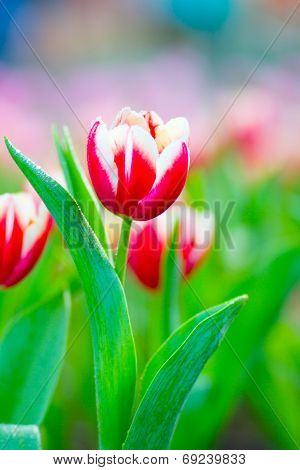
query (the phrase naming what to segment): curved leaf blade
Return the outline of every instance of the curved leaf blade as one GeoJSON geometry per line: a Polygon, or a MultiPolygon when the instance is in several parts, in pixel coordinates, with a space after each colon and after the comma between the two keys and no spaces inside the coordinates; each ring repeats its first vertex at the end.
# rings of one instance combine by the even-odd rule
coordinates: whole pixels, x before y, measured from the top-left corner
{"type": "Polygon", "coordinates": [[[41,442],[39,429],[37,426],[31,425],[22,426],[12,425],[0,424],[0,450],[41,450],[41,442]]]}
{"type": "Polygon", "coordinates": [[[100,447],[104,449],[116,449],[120,448],[124,440],[130,421],[135,390],[136,378],[136,360],[135,349],[124,291],[116,274],[98,240],[73,197],[55,181],[17,150],[6,140],[7,147],[11,155],[42,199],[55,219],[64,237],[79,273],[87,300],[92,333],[94,356],[97,410],[100,447]]]}
{"type": "Polygon", "coordinates": [[[247,279],[243,279],[230,293],[236,295],[240,292],[246,291],[250,299],[243,312],[235,321],[227,336],[229,342],[223,342],[207,368],[206,372],[212,386],[203,398],[199,397],[199,406],[192,413],[182,414],[172,442],[172,449],[210,449],[214,447],[221,431],[231,417],[238,401],[241,391],[246,385],[249,378],[249,370],[255,381],[259,383],[252,369],[258,354],[272,326],[279,316],[287,297],[300,278],[300,243],[286,246],[286,240],[283,248],[270,253],[255,273],[251,273],[247,279]],[[193,423],[199,423],[201,418],[201,426],[194,426],[194,432],[187,435],[185,428],[193,423]]]}
{"type": "Polygon", "coordinates": [[[204,365],[218,345],[230,324],[248,297],[244,296],[236,299],[230,305],[215,312],[201,321],[191,332],[179,347],[160,368],[150,384],[143,398],[135,415],[124,446],[125,449],[168,449],[182,407],[190,391],[197,379],[204,365]]]}
{"type": "Polygon", "coordinates": [[[0,412],[0,422],[24,424],[40,424],[44,417],[57,382],[64,354],[66,349],[70,312],[70,304],[68,295],[64,300],[61,295],[23,315],[10,325],[0,340],[0,401],[1,405],[0,412]]]}
{"type": "Polygon", "coordinates": [[[54,128],[53,133],[54,141],[63,172],[65,177],[68,189],[74,197],[82,211],[98,238],[109,258],[111,255],[105,229],[100,212],[100,206],[88,181],[85,176],[75,152],[69,131],[65,126],[63,133],[63,139],[61,140],[56,129],[54,128]]]}
{"type": "Polygon", "coordinates": [[[227,308],[227,315],[231,311],[236,311],[236,301],[240,301],[240,297],[221,304],[207,309],[208,310],[203,311],[191,318],[179,327],[161,346],[150,360],[146,366],[141,381],[141,393],[142,397],[146,393],[147,389],[154,378],[156,374],[163,365],[176,351],[187,338],[194,329],[196,327],[203,321],[215,313],[227,308]]]}

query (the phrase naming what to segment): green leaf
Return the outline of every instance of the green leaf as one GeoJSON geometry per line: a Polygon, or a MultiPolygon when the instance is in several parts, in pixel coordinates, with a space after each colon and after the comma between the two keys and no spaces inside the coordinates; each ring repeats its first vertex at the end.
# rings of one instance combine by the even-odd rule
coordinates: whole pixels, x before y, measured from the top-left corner
{"type": "Polygon", "coordinates": [[[91,324],[94,355],[97,409],[99,429],[99,438],[101,449],[119,449],[124,440],[130,422],[136,382],[136,361],[135,348],[123,288],[116,274],[98,240],[73,197],[56,182],[17,150],[6,140],[7,147],[13,158],[43,200],[55,219],[62,233],[79,272],[86,296],[89,310],[89,317],[91,324]]]}
{"type": "Polygon", "coordinates": [[[141,381],[141,392],[142,396],[146,393],[147,389],[158,371],[163,365],[176,351],[187,338],[194,329],[202,322],[214,314],[223,310],[226,309],[228,315],[231,311],[235,312],[237,308],[236,302],[241,300],[239,299],[233,299],[220,305],[212,307],[194,316],[179,327],[161,346],[148,363],[145,368],[141,381]]]}
{"type": "Polygon", "coordinates": [[[69,191],[73,195],[82,211],[99,240],[108,256],[110,257],[111,253],[104,225],[102,219],[101,209],[90,184],[85,176],[84,172],[76,155],[69,131],[65,126],[62,140],[60,140],[57,130],[54,127],[53,134],[54,140],[57,152],[69,191]]]}
{"type": "Polygon", "coordinates": [[[0,340],[0,422],[26,424],[40,424],[44,417],[50,400],[56,385],[66,347],[70,310],[68,296],[64,301],[61,295],[44,304],[24,314],[11,324],[4,333],[0,340]]]}
{"type": "Polygon", "coordinates": [[[31,425],[22,426],[12,425],[0,424],[0,450],[41,450],[41,442],[39,429],[37,426],[31,425]]]}
{"type": "Polygon", "coordinates": [[[240,284],[236,283],[234,291],[230,290],[229,295],[235,295],[246,291],[250,299],[243,312],[243,315],[239,316],[226,336],[228,341],[224,341],[204,371],[211,384],[210,390],[206,392],[204,397],[200,393],[199,400],[199,407],[190,414],[183,412],[180,418],[172,443],[172,449],[210,449],[217,445],[216,441],[231,416],[240,397],[241,391],[249,379],[249,370],[252,375],[251,367],[266,337],[279,315],[286,298],[293,287],[300,280],[300,246],[290,246],[281,251],[277,247],[276,251],[264,261],[255,273],[251,272],[248,278],[243,280],[240,284]],[[185,429],[193,426],[193,433],[187,434],[185,429]]]}
{"type": "MultiPolygon", "coordinates": [[[[189,326],[183,325],[167,342],[168,353],[172,354],[161,366],[151,382],[137,410],[124,445],[124,449],[168,449],[182,407],[189,393],[196,381],[204,365],[218,345],[230,324],[246,300],[245,296],[236,299],[220,307],[209,316],[204,315],[201,321],[189,332],[189,326]],[[181,345],[179,339],[183,339],[181,345]]],[[[157,368],[162,360],[162,350],[160,350],[161,361],[157,361],[157,368]]]]}

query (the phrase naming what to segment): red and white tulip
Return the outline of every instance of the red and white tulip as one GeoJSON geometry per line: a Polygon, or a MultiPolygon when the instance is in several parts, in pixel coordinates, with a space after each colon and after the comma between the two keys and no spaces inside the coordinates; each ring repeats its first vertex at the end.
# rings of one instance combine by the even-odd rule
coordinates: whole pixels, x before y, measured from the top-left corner
{"type": "Polygon", "coordinates": [[[87,150],[88,166],[91,180],[98,197],[106,208],[117,214],[129,217],[135,220],[148,220],[158,216],[171,206],[178,197],[182,191],[187,177],[189,165],[189,151],[188,147],[189,127],[187,120],[181,117],[172,119],[166,123],[154,112],[136,112],[126,107],[117,116],[111,128],[107,129],[106,125],[101,119],[97,119],[89,132],[87,150]]]}
{"type": "Polygon", "coordinates": [[[128,264],[139,280],[147,287],[154,289],[159,288],[161,281],[161,273],[164,256],[166,251],[175,222],[179,219],[179,233],[178,248],[182,274],[187,277],[197,268],[201,265],[212,245],[214,234],[214,218],[210,213],[196,211],[189,207],[185,206],[174,206],[171,210],[160,216],[154,220],[143,222],[139,222],[134,225],[129,248],[128,264]]]}
{"type": "Polygon", "coordinates": [[[9,287],[14,285],[23,279],[32,269],[38,260],[46,244],[52,224],[52,218],[44,205],[35,195],[25,192],[20,193],[0,195],[0,286],[5,287],[9,287]]]}

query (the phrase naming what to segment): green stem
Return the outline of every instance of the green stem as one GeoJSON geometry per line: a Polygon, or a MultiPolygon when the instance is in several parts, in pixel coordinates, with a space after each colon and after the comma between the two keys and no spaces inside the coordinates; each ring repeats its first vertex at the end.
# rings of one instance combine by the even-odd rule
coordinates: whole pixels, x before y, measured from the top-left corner
{"type": "Polygon", "coordinates": [[[178,234],[179,228],[177,222],[174,228],[169,248],[167,251],[165,259],[163,276],[162,297],[162,309],[160,317],[160,333],[161,337],[160,340],[162,344],[170,335],[180,324],[179,301],[179,290],[181,279],[181,271],[180,260],[178,254],[178,234]]]}
{"type": "Polygon", "coordinates": [[[118,248],[115,265],[115,269],[119,277],[122,284],[124,284],[126,272],[128,249],[130,234],[132,222],[132,219],[126,218],[124,216],[121,231],[118,248]]]}

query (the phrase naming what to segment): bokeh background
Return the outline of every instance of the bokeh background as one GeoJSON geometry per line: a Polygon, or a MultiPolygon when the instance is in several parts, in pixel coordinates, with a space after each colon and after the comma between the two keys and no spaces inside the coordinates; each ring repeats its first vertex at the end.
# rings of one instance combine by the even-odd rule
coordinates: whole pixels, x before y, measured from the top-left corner
{"type": "MultiPolygon", "coordinates": [[[[165,119],[185,115],[191,124],[191,152],[192,168],[185,195],[189,202],[205,199],[212,207],[219,200],[224,212],[230,200],[235,203],[229,222],[234,249],[221,242],[215,247],[203,266],[187,283],[183,282],[180,294],[183,318],[238,294],[249,293],[250,302],[229,333],[230,347],[224,343],[207,366],[185,407],[174,438],[173,448],[193,449],[208,448],[235,449],[272,448],[298,448],[300,444],[300,339],[299,335],[300,221],[300,11],[295,0],[110,0],[26,0],[0,1],[0,130],[18,147],[52,174],[57,174],[58,163],[51,137],[51,124],[69,125],[78,154],[84,164],[86,135],[92,120],[99,115],[109,122],[122,106],[129,105],[134,109],[154,109],[165,119]]],[[[89,333],[86,328],[67,355],[55,396],[43,425],[43,442],[45,448],[97,448],[92,362],[89,333]]],[[[58,235],[54,234],[45,258],[22,286],[0,299],[2,330],[10,317],[25,306],[34,288],[40,299],[59,282],[75,285],[78,281],[58,235]],[[42,273],[52,276],[53,285],[42,283],[42,273]]],[[[147,357],[147,328],[159,310],[160,293],[149,292],[129,274],[127,290],[141,368],[147,357]]],[[[0,193],[21,189],[25,181],[10,159],[2,141],[0,145],[0,193]]],[[[84,298],[79,294],[74,297],[70,341],[80,327],[86,316],[84,298]]]]}

